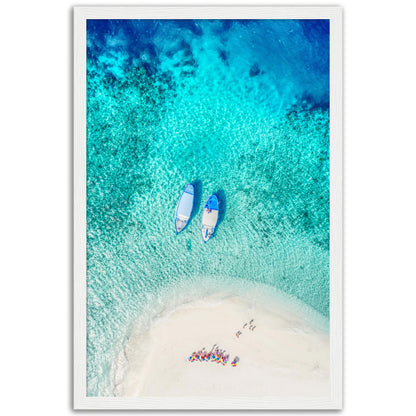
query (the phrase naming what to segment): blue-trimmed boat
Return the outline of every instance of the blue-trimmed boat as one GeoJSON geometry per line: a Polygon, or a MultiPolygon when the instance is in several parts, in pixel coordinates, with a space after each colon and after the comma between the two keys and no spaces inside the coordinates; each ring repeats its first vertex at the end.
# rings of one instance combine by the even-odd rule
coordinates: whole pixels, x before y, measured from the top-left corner
{"type": "Polygon", "coordinates": [[[208,199],[204,207],[202,215],[201,224],[201,230],[203,241],[206,242],[213,236],[218,219],[219,211],[219,204],[217,196],[213,193],[208,199]]]}
{"type": "Polygon", "coordinates": [[[187,225],[191,216],[193,208],[194,200],[194,187],[192,184],[188,184],[182,193],[177,205],[175,215],[175,230],[178,235],[187,225]]]}

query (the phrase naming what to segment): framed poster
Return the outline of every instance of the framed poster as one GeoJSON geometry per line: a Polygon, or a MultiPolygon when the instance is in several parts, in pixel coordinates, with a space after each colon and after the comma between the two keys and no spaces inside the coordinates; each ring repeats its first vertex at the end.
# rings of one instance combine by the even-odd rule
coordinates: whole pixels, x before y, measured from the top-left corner
{"type": "Polygon", "coordinates": [[[342,393],[342,13],[339,7],[75,7],[74,12],[74,316],[74,407],[80,409],[341,409],[342,393]]]}

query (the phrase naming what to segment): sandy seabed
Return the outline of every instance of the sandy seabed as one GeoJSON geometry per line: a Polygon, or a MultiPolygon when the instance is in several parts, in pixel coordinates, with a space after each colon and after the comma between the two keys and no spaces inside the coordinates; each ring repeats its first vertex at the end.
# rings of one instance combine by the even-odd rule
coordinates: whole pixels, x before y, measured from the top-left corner
{"type": "Polygon", "coordinates": [[[148,331],[133,331],[123,353],[126,362],[123,374],[116,384],[116,395],[128,397],[155,396],[226,396],[325,397],[330,395],[329,372],[329,332],[314,324],[306,311],[291,307],[288,303],[261,304],[239,296],[222,298],[211,296],[204,299],[187,303],[160,317],[148,331]],[[212,362],[188,361],[189,356],[204,347],[208,352],[214,344],[230,353],[230,360],[225,366],[212,362]],[[240,360],[235,368],[229,364],[236,355],[240,360]],[[249,325],[242,326],[253,319],[254,330],[249,330],[249,325]],[[236,332],[242,331],[238,338],[236,332]]]}

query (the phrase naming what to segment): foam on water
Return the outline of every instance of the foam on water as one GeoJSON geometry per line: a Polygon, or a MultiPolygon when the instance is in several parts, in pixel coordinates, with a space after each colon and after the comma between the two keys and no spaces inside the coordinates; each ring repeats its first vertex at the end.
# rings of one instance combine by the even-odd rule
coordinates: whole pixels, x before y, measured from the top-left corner
{"type": "Polygon", "coordinates": [[[114,363],[134,323],[141,319],[150,323],[171,298],[170,308],[184,300],[183,293],[193,298],[227,289],[258,285],[300,300],[323,316],[329,317],[329,26],[326,21],[88,21],[87,30],[87,242],[88,396],[112,395],[114,387],[114,363]],[[174,211],[183,187],[192,180],[196,188],[196,206],[190,225],[177,237],[174,231],[174,211]],[[213,191],[220,199],[220,219],[214,238],[203,245],[199,229],[202,205],[213,191]]]}

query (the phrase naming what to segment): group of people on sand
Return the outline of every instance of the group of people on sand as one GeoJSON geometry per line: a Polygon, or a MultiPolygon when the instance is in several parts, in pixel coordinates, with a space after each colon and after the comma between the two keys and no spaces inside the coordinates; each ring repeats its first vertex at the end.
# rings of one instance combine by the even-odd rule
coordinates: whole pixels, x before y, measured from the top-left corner
{"type": "MultiPolygon", "coordinates": [[[[256,327],[256,325],[253,325],[254,319],[251,319],[251,320],[243,325],[243,329],[245,329],[248,324],[249,326],[248,330],[253,331],[256,327]]],[[[242,333],[239,329],[235,334],[238,339],[242,333]]]]}
{"type": "MultiPolygon", "coordinates": [[[[209,352],[205,350],[205,347],[198,351],[193,352],[188,359],[190,362],[199,361],[211,362],[215,362],[224,366],[228,363],[230,356],[226,351],[221,349],[215,344],[209,352]]],[[[251,319],[250,321],[245,323],[242,328],[244,329],[248,326],[248,330],[253,331],[257,327],[253,323],[255,319],[251,319]]],[[[239,361],[239,357],[236,356],[231,363],[231,366],[236,367],[239,361]]],[[[239,329],[235,334],[238,339],[242,333],[239,329]]]]}
{"type": "MultiPolygon", "coordinates": [[[[228,363],[230,356],[226,351],[221,349],[215,344],[209,352],[205,350],[205,347],[198,351],[194,352],[189,356],[188,360],[192,362],[195,361],[208,361],[215,362],[224,366],[228,363]]],[[[235,357],[231,364],[234,368],[235,367],[240,358],[235,357]]]]}

